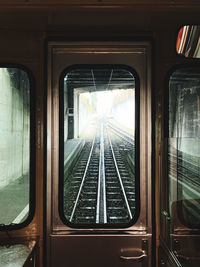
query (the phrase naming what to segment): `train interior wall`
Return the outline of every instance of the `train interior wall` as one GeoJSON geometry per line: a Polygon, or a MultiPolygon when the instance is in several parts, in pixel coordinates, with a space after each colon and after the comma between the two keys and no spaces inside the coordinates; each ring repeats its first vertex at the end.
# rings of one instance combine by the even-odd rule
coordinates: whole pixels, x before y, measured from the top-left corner
{"type": "MultiPolygon", "coordinates": [[[[164,165],[164,157],[162,157],[162,151],[164,151],[164,124],[163,120],[164,112],[164,96],[166,73],[175,65],[180,64],[184,64],[188,62],[184,57],[179,57],[176,53],[175,46],[177,33],[180,27],[185,24],[198,24],[200,5],[197,4],[197,10],[188,12],[187,7],[183,7],[177,11],[177,7],[166,4],[166,9],[161,9],[143,4],[142,8],[138,5],[136,11],[132,4],[129,9],[126,6],[121,8],[117,7],[89,6],[88,8],[82,7],[60,7],[55,8],[43,5],[43,7],[33,6],[28,7],[24,5],[20,6],[9,6],[10,0],[8,4],[0,4],[0,64],[20,64],[25,66],[32,72],[34,79],[35,103],[36,125],[35,123],[36,145],[36,173],[35,180],[36,184],[35,193],[35,210],[34,217],[30,224],[22,229],[9,231],[9,238],[26,240],[37,239],[39,243],[40,266],[43,266],[43,256],[45,257],[45,231],[46,222],[44,205],[46,200],[46,172],[45,168],[46,160],[46,148],[48,151],[48,145],[46,141],[46,94],[47,87],[46,83],[47,75],[47,46],[48,40],[83,41],[87,40],[92,41],[112,41],[147,40],[151,42],[152,46],[152,83],[154,115],[153,121],[154,137],[153,143],[154,145],[153,164],[154,172],[153,179],[154,217],[153,221],[156,246],[158,248],[160,241],[159,237],[160,233],[160,194],[165,195],[165,188],[162,188],[160,193],[160,180],[164,175],[164,168],[159,167],[164,165]],[[158,161],[161,154],[161,165],[158,161]]],[[[8,238],[6,231],[0,231],[0,240],[7,240],[8,238]]],[[[9,88],[9,82],[6,77],[4,81],[4,88],[9,88]]],[[[0,125],[3,125],[4,116],[0,113],[0,125]]],[[[0,187],[6,186],[1,176],[0,177],[0,187]]],[[[15,112],[15,116],[12,121],[17,121],[17,112],[15,112]]],[[[17,93],[15,97],[12,101],[16,102],[18,98],[17,93]]],[[[156,252],[157,264],[158,262],[158,253],[156,252]]],[[[0,105],[3,105],[1,96],[0,105]]],[[[14,177],[19,177],[18,172],[14,177]]]]}

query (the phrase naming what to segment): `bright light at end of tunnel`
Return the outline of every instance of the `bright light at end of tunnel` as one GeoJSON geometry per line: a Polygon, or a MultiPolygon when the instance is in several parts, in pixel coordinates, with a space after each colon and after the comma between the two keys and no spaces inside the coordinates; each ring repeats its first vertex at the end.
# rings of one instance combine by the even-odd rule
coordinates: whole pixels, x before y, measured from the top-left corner
{"type": "Polygon", "coordinates": [[[122,127],[126,127],[128,129],[132,132],[134,132],[135,126],[135,89],[119,89],[115,90],[82,93],[80,96],[81,107],[79,111],[80,112],[81,118],[84,122],[82,120],[81,124],[84,128],[89,121],[93,121],[97,119],[110,119],[114,121],[122,127]],[[82,116],[81,114],[86,114],[82,116]]]}
{"type": "Polygon", "coordinates": [[[96,110],[98,118],[99,117],[105,117],[111,115],[111,114],[113,103],[114,96],[116,95],[116,91],[120,91],[118,90],[114,91],[108,91],[98,92],[97,95],[97,106],[96,110]]]}

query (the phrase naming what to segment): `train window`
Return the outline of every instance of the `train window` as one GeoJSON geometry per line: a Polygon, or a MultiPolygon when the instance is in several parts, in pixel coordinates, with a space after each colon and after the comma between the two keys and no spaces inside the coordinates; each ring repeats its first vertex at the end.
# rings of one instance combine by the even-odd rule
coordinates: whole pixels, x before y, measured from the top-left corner
{"type": "Polygon", "coordinates": [[[178,69],[172,73],[169,80],[168,117],[168,168],[169,194],[169,204],[171,217],[175,220],[177,216],[186,226],[194,228],[200,228],[200,68],[190,67],[178,69]]]}
{"type": "MultiPolygon", "coordinates": [[[[31,116],[30,107],[30,81],[28,71],[23,70],[21,67],[0,67],[0,147],[0,216],[0,227],[8,229],[17,228],[21,227],[28,223],[32,214],[32,203],[30,193],[30,146],[30,141],[33,142],[30,137],[34,135],[30,131],[30,120],[31,116]]],[[[32,162],[33,165],[33,156],[31,156],[32,162]]]]}
{"type": "Polygon", "coordinates": [[[135,87],[137,87],[136,74],[127,68],[118,66],[98,66],[82,66],[74,67],[66,72],[61,79],[62,88],[60,96],[60,118],[60,123],[62,130],[62,135],[60,138],[61,167],[60,165],[60,213],[65,223],[73,227],[115,227],[131,225],[137,216],[137,209],[136,204],[139,187],[137,191],[135,185],[137,183],[136,174],[135,152],[136,148],[135,138],[136,134],[136,91],[135,87]]]}
{"type": "Polygon", "coordinates": [[[176,49],[178,54],[183,55],[186,57],[195,58],[200,58],[200,26],[196,25],[184,25],[179,31],[176,44],[176,49]]]}

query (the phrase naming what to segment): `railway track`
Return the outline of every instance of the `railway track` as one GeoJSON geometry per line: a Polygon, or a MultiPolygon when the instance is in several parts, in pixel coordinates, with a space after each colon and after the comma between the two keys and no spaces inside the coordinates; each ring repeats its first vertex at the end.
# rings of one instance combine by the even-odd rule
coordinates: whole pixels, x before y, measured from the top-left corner
{"type": "Polygon", "coordinates": [[[114,130],[105,123],[102,120],[97,126],[95,137],[91,140],[87,140],[83,149],[74,167],[71,172],[65,180],[64,193],[64,210],[67,220],[75,224],[93,224],[127,224],[134,217],[135,203],[135,198],[134,175],[131,169],[127,163],[124,154],[127,151],[133,150],[133,143],[127,142],[127,137],[121,133],[116,136],[113,132],[114,130]]]}
{"type": "Polygon", "coordinates": [[[168,160],[170,169],[174,175],[178,175],[178,176],[180,180],[185,182],[188,184],[192,185],[197,188],[200,188],[200,184],[199,167],[198,165],[194,164],[194,162],[183,159],[183,157],[179,156],[177,159],[177,156],[172,154],[169,154],[168,156],[168,160]]]}
{"type": "Polygon", "coordinates": [[[179,151],[180,156],[178,157],[172,153],[168,155],[169,170],[169,174],[171,181],[177,183],[177,200],[183,200],[182,205],[181,212],[183,209],[183,214],[187,214],[185,221],[185,223],[193,226],[198,224],[200,217],[199,213],[200,209],[200,204],[199,200],[200,196],[200,179],[199,175],[198,166],[192,162],[191,162],[183,157],[179,151]]]}

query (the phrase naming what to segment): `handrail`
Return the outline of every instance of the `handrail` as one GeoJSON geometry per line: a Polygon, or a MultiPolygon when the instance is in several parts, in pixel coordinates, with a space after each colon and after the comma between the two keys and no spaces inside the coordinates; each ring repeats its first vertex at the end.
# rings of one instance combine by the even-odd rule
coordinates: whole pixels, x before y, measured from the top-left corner
{"type": "Polygon", "coordinates": [[[120,255],[120,259],[125,260],[137,261],[136,262],[143,260],[146,256],[147,258],[147,255],[145,251],[141,251],[142,254],[138,256],[126,256],[120,255]]]}

